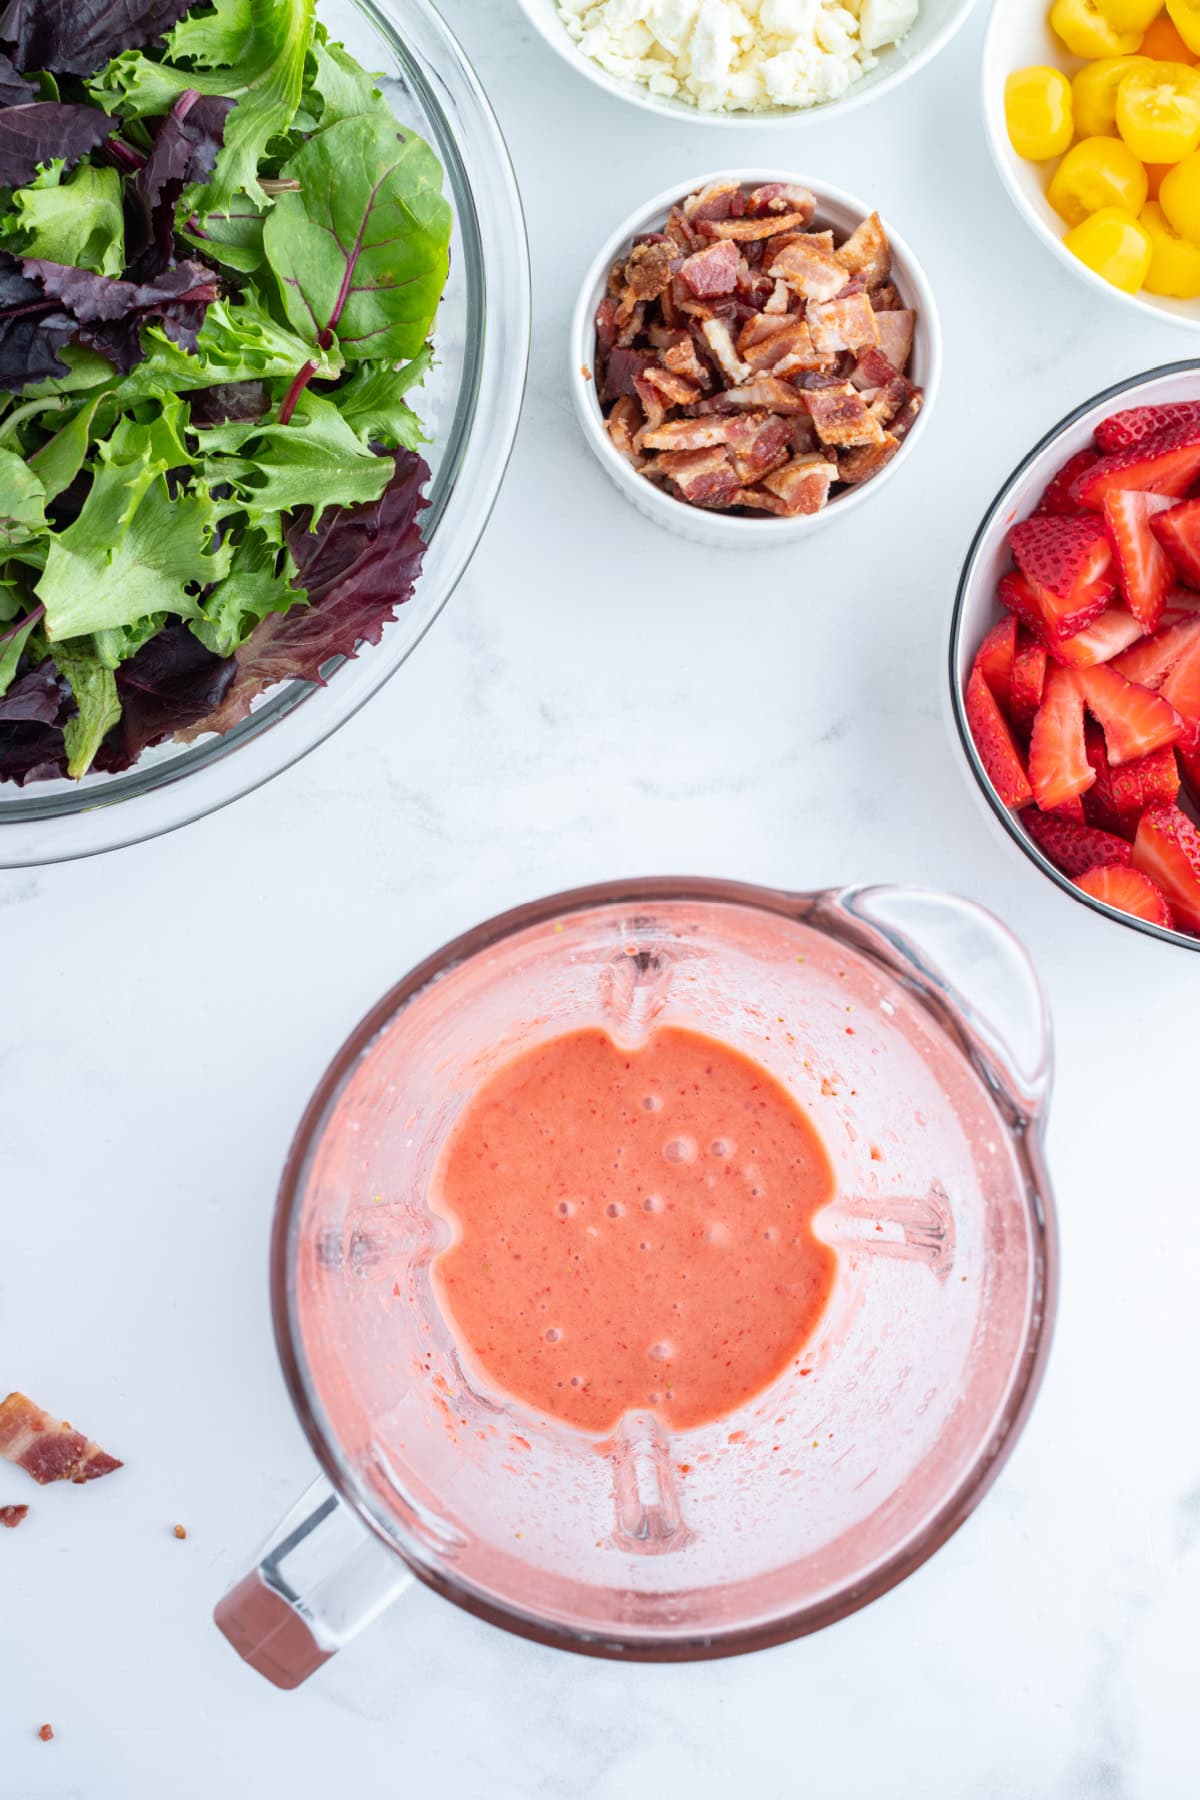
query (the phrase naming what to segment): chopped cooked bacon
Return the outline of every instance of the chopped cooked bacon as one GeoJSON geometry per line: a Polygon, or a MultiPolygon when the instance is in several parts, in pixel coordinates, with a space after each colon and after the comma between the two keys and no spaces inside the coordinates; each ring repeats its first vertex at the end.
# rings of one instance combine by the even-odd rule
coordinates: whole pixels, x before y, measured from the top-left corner
{"type": "Polygon", "coordinates": [[[797,238],[783,247],[768,267],[767,273],[774,278],[785,280],[792,289],[807,300],[825,301],[833,299],[845,286],[846,272],[832,251],[828,251],[816,243],[797,238]]]}
{"type": "Polygon", "coordinates": [[[610,296],[605,296],[598,305],[595,322],[597,361],[602,363],[615,347],[617,334],[615,321],[616,307],[614,299],[610,296]]]}
{"type": "Polygon", "coordinates": [[[880,424],[871,414],[861,394],[847,382],[825,388],[806,391],[806,400],[820,439],[825,444],[836,446],[853,446],[880,443],[884,435],[880,424]]]}
{"type": "Polygon", "coordinates": [[[704,507],[795,518],[817,511],[836,493],[869,479],[895,455],[921,409],[922,391],[907,378],[917,320],[890,278],[890,249],[879,216],[873,214],[842,242],[831,229],[812,229],[817,203],[807,190],[788,183],[764,183],[752,190],[720,179],[671,208],[662,230],[641,233],[612,270],[596,315],[595,378],[609,439],[635,471],[681,501],[704,507]]]}
{"type": "Polygon", "coordinates": [[[667,405],[689,406],[701,397],[702,391],[700,385],[654,361],[643,370],[640,381],[653,389],[667,405]]]}
{"type": "Polygon", "coordinates": [[[736,385],[746,380],[752,372],[748,364],[739,357],[728,323],[719,317],[703,321],[702,328],[703,336],[719,366],[730,382],[736,385]]]}
{"type": "Polygon", "coordinates": [[[797,457],[766,477],[762,484],[763,488],[784,502],[785,516],[817,513],[826,504],[830,486],[838,477],[838,466],[824,455],[816,453],[809,456],[797,457]]]}
{"type": "Polygon", "coordinates": [[[758,376],[724,392],[712,396],[699,403],[696,409],[700,414],[764,410],[787,416],[808,412],[805,397],[791,384],[770,376],[758,376]]]}
{"type": "Polygon", "coordinates": [[[777,415],[763,414],[730,417],[724,422],[729,459],[740,483],[751,485],[788,460],[791,450],[791,435],[788,421],[777,415]]]}
{"type": "Polygon", "coordinates": [[[620,347],[613,350],[604,367],[600,396],[602,403],[606,404],[625,396],[633,396],[636,392],[636,381],[643,371],[657,360],[653,352],[645,350],[620,347]]]}
{"type": "Polygon", "coordinates": [[[837,253],[840,262],[853,274],[862,275],[869,287],[877,287],[887,281],[892,266],[889,242],[878,213],[872,213],[840,247],[837,253]]]}
{"type": "Polygon", "coordinates": [[[897,372],[904,373],[911,355],[915,331],[916,313],[909,309],[895,309],[876,313],[880,349],[889,362],[897,372]]]}
{"type": "Polygon", "coordinates": [[[746,199],[746,212],[752,216],[759,216],[765,213],[779,214],[796,212],[803,215],[805,224],[811,220],[816,210],[816,200],[811,191],[798,185],[775,182],[761,185],[753,190],[746,199]]]}
{"type": "Polygon", "coordinates": [[[811,212],[807,214],[798,211],[778,217],[773,216],[752,218],[731,219],[705,223],[702,228],[705,234],[723,240],[732,240],[740,242],[763,240],[782,233],[802,230],[811,218],[811,212]]]}
{"type": "Polygon", "coordinates": [[[708,369],[698,356],[695,343],[688,332],[672,333],[672,341],[659,349],[658,355],[662,365],[674,373],[686,377],[705,390],[711,387],[712,379],[708,369]]]}
{"type": "Polygon", "coordinates": [[[655,300],[671,283],[673,272],[672,246],[661,242],[636,244],[625,264],[625,281],[627,289],[638,300],[655,300]]]}
{"type": "Polygon", "coordinates": [[[679,266],[678,277],[695,298],[704,299],[732,293],[736,287],[741,259],[737,246],[731,243],[717,242],[688,256],[679,266]]]}
{"type": "Polygon", "coordinates": [[[689,503],[713,507],[726,506],[740,485],[723,448],[715,447],[693,451],[668,452],[657,458],[657,470],[671,479],[689,503]]]}
{"type": "Polygon", "coordinates": [[[606,427],[611,440],[621,454],[636,462],[637,456],[634,440],[643,423],[643,415],[637,399],[629,396],[622,396],[614,405],[606,421],[606,427]]]}
{"type": "Polygon", "coordinates": [[[0,1507],[0,1526],[10,1529],[16,1529],[28,1515],[29,1509],[28,1504],[7,1504],[0,1507]]]}
{"type": "Polygon", "coordinates": [[[888,431],[879,444],[861,446],[841,452],[838,457],[838,479],[849,484],[860,484],[874,477],[895,455],[900,447],[900,440],[888,431]]]}
{"type": "Polygon", "coordinates": [[[853,385],[862,390],[873,390],[885,386],[899,374],[899,369],[891,363],[880,347],[871,347],[860,357],[850,375],[853,385]]]}
{"type": "Polygon", "coordinates": [[[667,420],[653,429],[648,428],[639,435],[639,449],[665,451],[702,449],[729,442],[731,428],[741,420],[711,415],[704,417],[667,420]]]}
{"type": "Polygon", "coordinates": [[[724,220],[733,217],[740,217],[746,207],[741,184],[733,181],[715,182],[688,196],[683,203],[683,214],[690,223],[695,224],[704,221],[724,220]]]}
{"type": "Polygon", "coordinates": [[[80,1484],[108,1474],[122,1465],[64,1421],[55,1420],[36,1406],[24,1395],[13,1392],[0,1405],[0,1456],[22,1468],[42,1485],[58,1480],[69,1480],[80,1484]]]}
{"type": "Polygon", "coordinates": [[[860,352],[879,343],[879,333],[874,313],[866,293],[844,295],[825,302],[810,301],[806,313],[815,350],[822,353],[834,353],[848,350],[860,352]]]}

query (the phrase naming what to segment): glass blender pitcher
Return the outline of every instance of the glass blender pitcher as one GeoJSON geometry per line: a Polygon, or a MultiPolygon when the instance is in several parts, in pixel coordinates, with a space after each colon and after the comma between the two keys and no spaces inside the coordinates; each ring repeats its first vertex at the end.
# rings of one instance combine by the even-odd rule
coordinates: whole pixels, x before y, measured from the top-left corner
{"type": "Polygon", "coordinates": [[[276,1341],[294,1402],[324,1472],[215,1612],[219,1627],[248,1662],[280,1687],[295,1687],[404,1592],[414,1576],[475,1614],[548,1644],[611,1657],[678,1661],[761,1648],[817,1629],[866,1604],[912,1572],[962,1524],[998,1473],[1029,1411],[1048,1350],[1057,1280],[1053,1204],[1040,1153],[1050,1075],[1049,1026],[1036,975],[1014,938],[978,906],[932,893],[879,888],[799,895],[716,881],[651,879],[603,885],[528,904],[457,939],[398,983],[340,1049],[303,1117],[282,1178],[271,1252],[276,1341]],[[653,1413],[629,1413],[603,1441],[528,1410],[469,1370],[437,1302],[430,1271],[452,1228],[429,1204],[433,1171],[461,1108],[498,1067],[545,1038],[590,1025],[633,1047],[661,1024],[697,1029],[751,1056],[789,1090],[820,1132],[836,1171],[836,1193],[813,1227],[838,1253],[834,1292],[803,1358],[734,1415],[670,1435],[653,1413]]]}

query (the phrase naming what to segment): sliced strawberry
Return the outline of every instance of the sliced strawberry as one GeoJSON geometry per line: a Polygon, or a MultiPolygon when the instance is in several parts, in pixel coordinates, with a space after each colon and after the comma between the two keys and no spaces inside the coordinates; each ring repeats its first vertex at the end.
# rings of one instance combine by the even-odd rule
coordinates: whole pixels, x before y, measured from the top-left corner
{"type": "Polygon", "coordinates": [[[1182,505],[1174,506],[1155,519],[1152,526],[1154,533],[1170,559],[1180,580],[1195,588],[1200,588],[1200,500],[1193,500],[1182,505]]]}
{"type": "Polygon", "coordinates": [[[1076,671],[1080,689],[1089,710],[1103,727],[1110,763],[1125,763],[1175,742],[1182,733],[1182,722],[1172,706],[1150,690],[1128,681],[1109,666],[1097,665],[1076,671]]]}
{"type": "Polygon", "coordinates": [[[1049,860],[1064,873],[1073,877],[1102,864],[1131,865],[1133,848],[1126,840],[1089,826],[1031,808],[1022,814],[1022,820],[1034,840],[1049,860]]]}
{"type": "Polygon", "coordinates": [[[1180,623],[1200,613],[1200,594],[1183,586],[1176,588],[1168,597],[1161,622],[1162,626],[1180,623]]]}
{"type": "Polygon", "coordinates": [[[1047,487],[1035,513],[1065,516],[1078,515],[1082,509],[1071,495],[1071,490],[1075,480],[1100,460],[1098,452],[1090,448],[1084,448],[1071,457],[1052,479],[1047,487]]]}
{"type": "Polygon", "coordinates": [[[1008,724],[982,672],[976,667],[972,672],[966,691],[966,716],[973,740],[991,784],[1004,805],[1015,809],[1029,803],[1033,794],[1021,755],[1008,724]]]}
{"type": "Polygon", "coordinates": [[[1056,667],[1048,671],[1043,699],[1032,726],[1028,777],[1038,804],[1044,810],[1052,809],[1085,792],[1096,781],[1095,772],[1088,761],[1084,737],[1084,706],[1080,672],[1056,667]]]}
{"type": "Polygon", "coordinates": [[[1112,582],[1104,578],[1082,589],[1072,600],[1064,602],[1050,590],[1018,572],[1005,574],[999,585],[999,598],[1034,634],[1043,638],[1049,646],[1077,635],[1096,621],[1104,611],[1114,592],[1112,582]]]}
{"type": "Polygon", "coordinates": [[[1200,402],[1188,401],[1161,405],[1137,407],[1115,414],[1096,427],[1095,438],[1103,453],[1111,455],[1133,448],[1172,429],[1200,426],[1200,402]]]}
{"type": "Polygon", "coordinates": [[[1089,722],[1085,735],[1087,757],[1097,777],[1084,802],[1088,822],[1100,829],[1128,838],[1133,838],[1141,813],[1149,806],[1174,803],[1178,795],[1180,784],[1179,768],[1174,750],[1168,747],[1121,765],[1110,765],[1103,731],[1089,722]]]}
{"type": "Polygon", "coordinates": [[[1194,750],[1182,745],[1177,748],[1176,755],[1181,773],[1193,801],[1200,807],[1200,750],[1194,750]]]}
{"type": "Polygon", "coordinates": [[[1070,493],[1084,508],[1099,512],[1109,491],[1122,489],[1156,492],[1183,498],[1200,474],[1200,425],[1176,427],[1133,448],[1103,458],[1075,480],[1070,493]]]}
{"type": "Polygon", "coordinates": [[[1076,876],[1076,885],[1092,897],[1121,911],[1168,929],[1173,928],[1174,922],[1170,907],[1161,889],[1143,873],[1133,868],[1100,866],[1076,876]]]}
{"type": "Polygon", "coordinates": [[[1200,832],[1188,817],[1173,805],[1149,808],[1140,821],[1133,850],[1134,866],[1156,884],[1165,896],[1179,928],[1200,935],[1200,832]]]}
{"type": "Polygon", "coordinates": [[[1051,819],[1066,820],[1072,824],[1081,826],[1088,822],[1085,807],[1084,796],[1077,795],[1045,812],[1044,816],[1051,819]]]}
{"type": "Polygon", "coordinates": [[[1161,627],[1158,631],[1112,659],[1111,666],[1127,679],[1158,691],[1175,665],[1192,644],[1200,641],[1200,615],[1190,615],[1181,621],[1161,627]]]}
{"type": "Polygon", "coordinates": [[[976,655],[974,667],[980,670],[1003,712],[1009,713],[1012,674],[1018,626],[1015,616],[1006,615],[987,633],[976,655]]]}
{"type": "Polygon", "coordinates": [[[1009,540],[1017,566],[1026,577],[1040,588],[1047,589],[1068,609],[1077,594],[1107,575],[1112,559],[1111,544],[1099,521],[1090,517],[1070,517],[1037,515],[1011,528],[1009,540]]]}
{"type": "Polygon", "coordinates": [[[1185,745],[1190,754],[1200,748],[1200,637],[1194,637],[1192,642],[1172,666],[1161,688],[1161,697],[1178,713],[1184,724],[1180,742],[1185,745]]]}
{"type": "MultiPolygon", "coordinates": [[[[1048,654],[1044,644],[1024,630],[1017,630],[1011,666],[1009,716],[1015,731],[1021,736],[1028,739],[1037,710],[1041,702],[1046,677],[1048,654]]],[[[1017,622],[1013,617],[1012,623],[1016,628],[1017,622]]]]}
{"type": "Polygon", "coordinates": [[[1098,615],[1093,622],[1072,637],[1061,640],[1049,640],[1047,646],[1053,659],[1072,667],[1086,667],[1106,662],[1138,640],[1143,634],[1142,628],[1124,606],[1111,605],[1098,615]]]}
{"type": "Polygon", "coordinates": [[[1175,573],[1171,561],[1151,528],[1151,520],[1154,515],[1172,507],[1174,502],[1166,496],[1129,490],[1117,490],[1106,495],[1104,502],[1104,520],[1113,548],[1120,587],[1130,611],[1147,632],[1155,630],[1161,617],[1168,594],[1175,584],[1175,573]]]}

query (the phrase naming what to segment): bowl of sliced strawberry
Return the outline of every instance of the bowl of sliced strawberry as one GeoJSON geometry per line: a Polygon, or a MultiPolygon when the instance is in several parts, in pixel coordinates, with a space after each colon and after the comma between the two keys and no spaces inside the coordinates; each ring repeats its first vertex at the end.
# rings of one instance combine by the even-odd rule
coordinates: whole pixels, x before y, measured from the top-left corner
{"type": "Polygon", "coordinates": [[[1076,900],[1162,940],[1200,951],[1200,362],[1188,361],[1140,375],[1089,401],[1053,430],[1010,477],[976,533],[958,589],[952,633],[951,684],[955,723],[971,770],[991,810],[1032,861],[1076,900]]]}

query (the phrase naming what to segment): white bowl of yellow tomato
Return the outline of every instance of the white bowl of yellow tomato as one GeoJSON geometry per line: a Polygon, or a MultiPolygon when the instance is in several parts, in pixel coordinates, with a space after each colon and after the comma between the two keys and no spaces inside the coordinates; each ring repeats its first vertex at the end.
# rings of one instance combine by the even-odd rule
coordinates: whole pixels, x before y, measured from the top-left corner
{"type": "Polygon", "coordinates": [[[992,155],[1016,205],[1051,249],[1090,284],[1162,319],[1200,328],[1200,0],[1003,0],[995,0],[984,56],[984,109],[992,155]]]}

